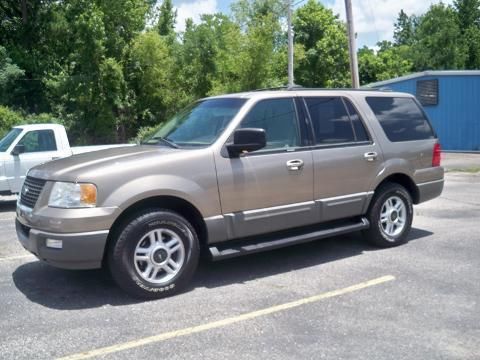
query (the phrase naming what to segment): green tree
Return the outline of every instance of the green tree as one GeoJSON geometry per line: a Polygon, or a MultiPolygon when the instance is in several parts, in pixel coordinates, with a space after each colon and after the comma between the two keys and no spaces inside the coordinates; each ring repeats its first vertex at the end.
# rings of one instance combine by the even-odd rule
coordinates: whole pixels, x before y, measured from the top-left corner
{"type": "Polygon", "coordinates": [[[178,99],[171,80],[172,76],[173,60],[169,55],[168,46],[166,40],[155,31],[149,31],[139,35],[135,40],[130,51],[127,67],[129,87],[135,95],[134,106],[134,112],[136,116],[135,126],[155,126],[162,122],[179,105],[176,105],[178,99]]]}
{"type": "Polygon", "coordinates": [[[399,14],[397,19],[394,25],[394,40],[396,45],[412,45],[414,41],[415,37],[415,28],[417,24],[418,19],[415,15],[409,16],[402,9],[399,14]]]}
{"type": "Polygon", "coordinates": [[[295,33],[295,42],[304,48],[304,58],[300,61],[296,70],[296,81],[300,84],[309,87],[342,87],[350,85],[350,78],[347,35],[345,26],[331,10],[314,0],[309,0],[306,4],[295,11],[293,22],[295,33]]]}
{"type": "Polygon", "coordinates": [[[416,41],[412,48],[415,67],[418,71],[433,69],[437,70],[448,69],[460,69],[464,68],[467,55],[467,50],[461,35],[461,31],[459,27],[455,10],[450,6],[440,3],[432,6],[420,19],[416,31],[416,41]]]}
{"type": "Polygon", "coordinates": [[[183,46],[181,52],[181,68],[177,70],[182,79],[182,84],[186,89],[190,89],[192,98],[204,97],[212,91],[213,82],[218,75],[220,65],[220,57],[232,49],[232,38],[230,33],[235,33],[235,36],[241,37],[239,29],[229,18],[224,15],[218,14],[213,15],[202,15],[200,24],[195,25],[191,19],[187,22],[185,31],[183,37],[183,46]]]}
{"type": "Polygon", "coordinates": [[[359,50],[358,54],[359,64],[359,72],[361,84],[368,84],[373,82],[385,80],[405,75],[412,71],[413,64],[406,55],[410,49],[406,45],[398,46],[394,46],[388,42],[383,42],[378,44],[379,48],[378,52],[376,53],[371,49],[366,46],[359,50]]]}
{"type": "Polygon", "coordinates": [[[161,5],[159,9],[159,18],[157,26],[159,34],[163,36],[171,36],[175,34],[175,28],[177,13],[173,6],[172,0],[164,0],[161,5]]]}
{"type": "Polygon", "coordinates": [[[230,28],[225,37],[224,46],[219,50],[217,73],[211,94],[226,92],[242,91],[282,85],[281,81],[277,76],[277,70],[275,66],[284,50],[285,37],[280,24],[281,18],[284,12],[284,2],[277,0],[239,0],[232,5],[233,18],[236,25],[230,28]]]}
{"type": "Polygon", "coordinates": [[[55,0],[38,1],[34,0],[1,0],[0,5],[0,44],[7,49],[8,55],[12,62],[24,71],[23,80],[16,82],[5,104],[15,107],[22,108],[30,112],[42,112],[50,110],[48,99],[43,81],[44,75],[55,61],[56,55],[55,50],[50,46],[49,27],[53,20],[54,9],[57,5],[55,0]]]}
{"type": "Polygon", "coordinates": [[[457,0],[453,3],[457,13],[457,21],[467,49],[465,68],[470,69],[476,69],[480,68],[480,0],[457,0]]]}
{"type": "Polygon", "coordinates": [[[129,110],[131,106],[131,92],[128,91],[124,73],[124,56],[135,37],[144,29],[146,16],[149,9],[149,2],[142,0],[105,0],[101,1],[73,0],[67,4],[58,3],[57,18],[52,34],[58,54],[58,62],[55,68],[48,73],[46,84],[56,113],[72,122],[72,133],[76,138],[86,142],[108,142],[124,140],[129,134],[126,133],[133,119],[129,110]]]}
{"type": "Polygon", "coordinates": [[[473,26],[480,27],[480,0],[454,0],[454,6],[456,10],[459,24],[461,30],[464,31],[473,26]]]}
{"type": "Polygon", "coordinates": [[[0,103],[12,103],[11,98],[15,88],[16,84],[15,80],[16,80],[25,74],[24,70],[20,69],[16,64],[13,64],[11,59],[7,55],[6,49],[2,46],[0,46],[0,103]]]}

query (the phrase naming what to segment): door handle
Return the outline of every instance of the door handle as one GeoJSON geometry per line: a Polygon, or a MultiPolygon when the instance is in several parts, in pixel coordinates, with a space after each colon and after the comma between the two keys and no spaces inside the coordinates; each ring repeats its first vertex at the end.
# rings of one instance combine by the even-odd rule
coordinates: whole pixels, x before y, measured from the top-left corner
{"type": "Polygon", "coordinates": [[[291,160],[287,161],[286,165],[289,170],[293,171],[297,171],[301,169],[303,167],[304,163],[303,161],[299,159],[294,159],[296,160],[291,160]]]}
{"type": "Polygon", "coordinates": [[[368,152],[364,154],[364,158],[368,161],[372,162],[372,161],[376,160],[378,155],[377,152],[368,152]]]}

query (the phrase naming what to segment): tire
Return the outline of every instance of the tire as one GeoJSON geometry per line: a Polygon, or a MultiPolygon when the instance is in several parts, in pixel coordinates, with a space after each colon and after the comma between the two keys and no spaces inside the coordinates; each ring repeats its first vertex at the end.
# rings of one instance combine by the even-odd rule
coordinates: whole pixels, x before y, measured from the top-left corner
{"type": "Polygon", "coordinates": [[[377,189],[367,214],[367,217],[370,223],[370,228],[363,232],[369,242],[376,246],[385,248],[397,246],[407,242],[407,237],[410,231],[413,218],[413,208],[411,195],[404,187],[396,183],[385,183],[377,189]]]}
{"type": "Polygon", "coordinates": [[[107,257],[109,269],[114,280],[121,288],[134,297],[145,299],[156,299],[166,297],[178,293],[187,286],[197,268],[199,257],[199,243],[197,235],[191,224],[183,217],[178,214],[168,210],[158,209],[148,209],[126,220],[117,233],[109,247],[107,257]]]}

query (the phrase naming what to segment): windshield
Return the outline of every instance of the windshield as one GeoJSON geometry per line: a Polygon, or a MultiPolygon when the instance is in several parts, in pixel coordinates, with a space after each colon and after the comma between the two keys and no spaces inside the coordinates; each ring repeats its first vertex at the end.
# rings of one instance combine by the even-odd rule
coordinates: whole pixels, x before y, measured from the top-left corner
{"type": "Polygon", "coordinates": [[[14,128],[4,136],[0,141],[0,152],[5,152],[17,137],[22,131],[23,130],[18,128],[14,128]]]}
{"type": "Polygon", "coordinates": [[[143,144],[169,144],[173,147],[204,147],[212,144],[224,130],[246,101],[245,99],[231,98],[225,98],[221,99],[214,99],[199,101],[189,106],[161,126],[155,135],[143,144]]]}

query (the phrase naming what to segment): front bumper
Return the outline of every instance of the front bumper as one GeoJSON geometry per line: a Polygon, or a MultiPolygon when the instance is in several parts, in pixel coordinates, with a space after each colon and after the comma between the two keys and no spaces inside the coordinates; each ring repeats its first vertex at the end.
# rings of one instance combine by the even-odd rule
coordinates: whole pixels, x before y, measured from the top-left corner
{"type": "Polygon", "coordinates": [[[101,267],[106,243],[109,232],[108,230],[77,233],[52,233],[38,230],[23,224],[16,218],[16,230],[18,239],[25,249],[32,253],[40,259],[56,267],[68,269],[93,269],[101,267]],[[51,248],[46,246],[47,239],[62,240],[62,249],[51,248]]]}

